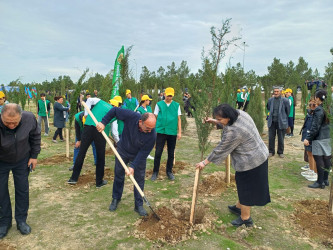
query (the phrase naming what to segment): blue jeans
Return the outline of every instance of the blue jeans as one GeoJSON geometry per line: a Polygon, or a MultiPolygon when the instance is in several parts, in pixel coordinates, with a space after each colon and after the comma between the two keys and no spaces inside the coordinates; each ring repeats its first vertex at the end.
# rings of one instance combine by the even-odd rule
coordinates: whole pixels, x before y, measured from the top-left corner
{"type": "MultiPolygon", "coordinates": [[[[94,164],[96,165],[97,160],[96,149],[94,142],[94,140],[91,144],[93,152],[94,158],[94,164]]],[[[78,155],[80,148],[79,146],[78,148],[74,147],[73,166],[75,163],[75,161],[78,155]]],[[[75,136],[75,143],[77,142],[77,138],[75,136]]]]}

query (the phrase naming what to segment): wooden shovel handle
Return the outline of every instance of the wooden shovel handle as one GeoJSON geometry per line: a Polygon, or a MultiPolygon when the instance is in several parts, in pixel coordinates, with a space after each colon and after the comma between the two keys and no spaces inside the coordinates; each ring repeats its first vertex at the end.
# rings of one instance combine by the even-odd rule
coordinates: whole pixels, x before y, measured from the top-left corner
{"type": "Polygon", "coordinates": [[[197,197],[198,190],[198,186],[200,174],[200,170],[198,167],[196,170],[194,183],[193,192],[192,201],[190,217],[190,224],[194,225],[193,224],[193,222],[195,214],[195,209],[197,197]]]}

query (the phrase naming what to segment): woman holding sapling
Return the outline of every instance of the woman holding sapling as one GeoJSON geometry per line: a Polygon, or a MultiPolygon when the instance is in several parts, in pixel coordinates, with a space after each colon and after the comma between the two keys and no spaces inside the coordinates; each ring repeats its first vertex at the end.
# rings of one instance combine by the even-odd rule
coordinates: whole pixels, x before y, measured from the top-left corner
{"type": "Polygon", "coordinates": [[[228,104],[222,104],[214,108],[213,114],[216,119],[208,118],[204,121],[217,125],[218,128],[223,128],[221,140],[219,144],[205,160],[196,164],[196,168],[204,169],[205,166],[211,162],[219,164],[230,154],[233,166],[236,171],[235,177],[237,186],[238,198],[236,205],[228,206],[229,210],[240,217],[230,223],[237,227],[244,225],[248,227],[253,225],[253,221],[250,215],[251,206],[263,206],[270,202],[270,198],[268,180],[268,157],[269,153],[265,144],[261,138],[253,120],[246,112],[235,109],[228,104]]]}

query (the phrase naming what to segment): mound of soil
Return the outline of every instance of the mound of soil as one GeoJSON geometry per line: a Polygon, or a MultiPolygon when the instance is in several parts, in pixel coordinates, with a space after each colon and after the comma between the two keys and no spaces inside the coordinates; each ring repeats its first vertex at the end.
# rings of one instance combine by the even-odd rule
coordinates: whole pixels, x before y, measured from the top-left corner
{"type": "Polygon", "coordinates": [[[0,249],[3,250],[15,250],[16,248],[17,247],[12,244],[2,241],[0,241],[0,249]]]}
{"type": "MultiPolygon", "coordinates": [[[[68,187],[73,188],[83,188],[81,187],[88,188],[96,185],[96,181],[95,168],[92,169],[88,169],[86,172],[82,173],[76,185],[68,185],[68,187]]],[[[110,181],[108,180],[113,180],[114,176],[114,171],[112,171],[109,169],[105,169],[104,174],[104,179],[110,181]]]]}
{"type": "Polygon", "coordinates": [[[226,176],[225,172],[219,171],[220,172],[215,172],[211,174],[207,175],[203,177],[202,181],[199,182],[199,193],[203,193],[208,195],[210,196],[214,196],[219,195],[223,192],[224,192],[226,188],[231,186],[234,187],[236,186],[235,182],[235,178],[234,174],[231,174],[230,179],[230,184],[227,184],[225,181],[226,176]]]}
{"type": "Polygon", "coordinates": [[[38,161],[38,165],[55,165],[57,166],[60,162],[61,164],[68,163],[72,163],[73,161],[72,155],[71,153],[69,158],[66,157],[66,154],[60,154],[58,155],[54,155],[54,156],[39,160],[38,161]]]}
{"type": "Polygon", "coordinates": [[[328,201],[316,200],[303,200],[305,201],[300,201],[295,204],[295,211],[293,216],[295,221],[302,229],[306,231],[309,236],[318,238],[322,240],[324,245],[328,246],[333,248],[333,214],[329,212],[328,205],[328,201]]]}
{"type": "MultiPolygon", "coordinates": [[[[180,173],[180,171],[185,169],[185,168],[187,165],[189,168],[189,164],[185,162],[181,161],[176,161],[172,169],[172,170],[174,174],[179,173],[180,173]]],[[[160,164],[159,177],[163,176],[163,179],[166,175],[166,161],[164,161],[164,162],[160,164]]],[[[146,178],[150,178],[153,172],[153,169],[148,169],[150,170],[146,170],[146,178]]]]}
{"type": "Polygon", "coordinates": [[[151,212],[149,216],[139,220],[136,224],[137,228],[134,233],[135,237],[148,239],[152,241],[160,241],[164,243],[175,244],[181,241],[184,241],[192,237],[196,238],[196,236],[192,235],[192,232],[201,231],[206,232],[208,228],[212,228],[213,223],[211,222],[215,219],[210,218],[206,213],[209,210],[203,206],[197,205],[196,210],[195,222],[192,227],[189,222],[190,214],[190,203],[178,202],[180,201],[173,202],[171,199],[171,209],[164,206],[154,210],[160,218],[159,222],[151,212]]]}

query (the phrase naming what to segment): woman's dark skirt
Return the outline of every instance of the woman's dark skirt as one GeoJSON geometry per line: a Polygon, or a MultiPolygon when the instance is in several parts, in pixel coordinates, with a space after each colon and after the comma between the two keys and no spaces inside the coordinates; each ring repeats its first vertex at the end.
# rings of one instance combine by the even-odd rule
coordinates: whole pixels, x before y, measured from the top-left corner
{"type": "Polygon", "coordinates": [[[263,206],[270,202],[269,186],[268,181],[268,158],[266,161],[257,167],[248,171],[240,172],[236,172],[235,177],[236,182],[239,201],[241,205],[250,206],[263,206]]]}

